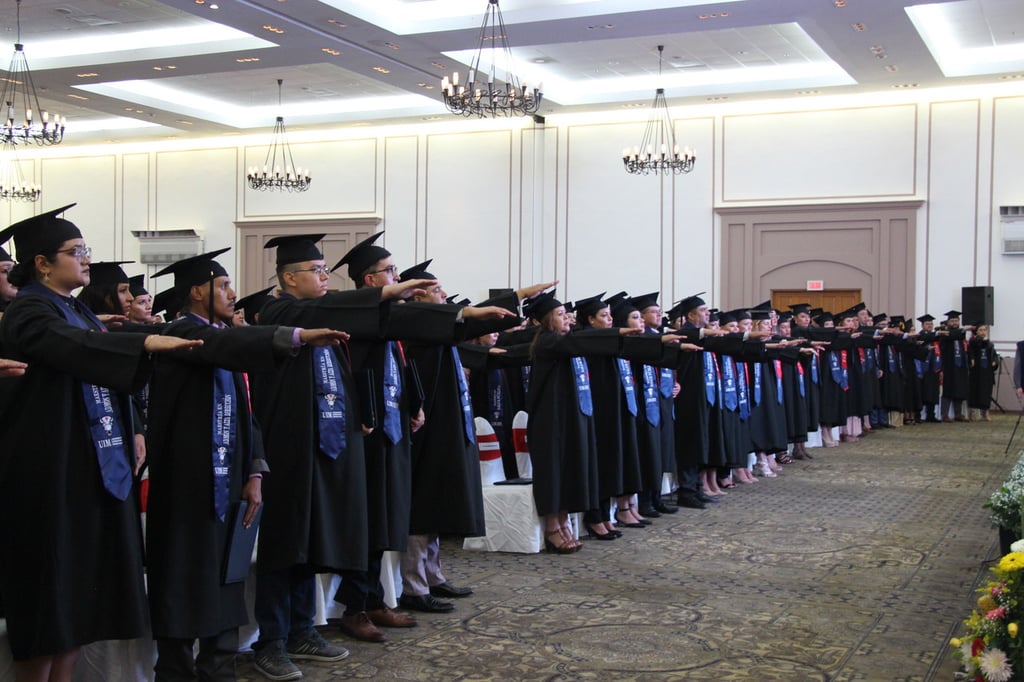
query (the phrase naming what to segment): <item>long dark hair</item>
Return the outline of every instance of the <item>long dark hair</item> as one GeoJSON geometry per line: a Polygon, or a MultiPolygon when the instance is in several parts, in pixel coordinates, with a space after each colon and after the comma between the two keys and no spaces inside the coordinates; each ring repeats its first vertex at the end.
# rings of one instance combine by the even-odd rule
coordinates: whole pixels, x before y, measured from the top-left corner
{"type": "Polygon", "coordinates": [[[107,314],[122,315],[123,311],[117,292],[119,284],[91,285],[85,286],[77,296],[77,300],[85,305],[95,314],[107,314]]]}
{"type": "MultiPolygon", "coordinates": [[[[20,288],[35,281],[40,281],[44,278],[35,266],[35,259],[33,255],[31,260],[17,262],[8,275],[8,280],[11,285],[20,288]]],[[[56,250],[50,252],[39,254],[44,256],[49,263],[55,263],[57,256],[56,250]]]]}

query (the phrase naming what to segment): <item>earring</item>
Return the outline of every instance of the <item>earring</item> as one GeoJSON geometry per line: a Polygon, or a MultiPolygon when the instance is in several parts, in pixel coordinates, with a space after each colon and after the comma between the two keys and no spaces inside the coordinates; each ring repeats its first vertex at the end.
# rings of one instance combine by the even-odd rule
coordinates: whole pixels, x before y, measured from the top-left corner
{"type": "Polygon", "coordinates": [[[49,272],[45,273],[44,274],[44,282],[49,282],[50,278],[49,272]]]}

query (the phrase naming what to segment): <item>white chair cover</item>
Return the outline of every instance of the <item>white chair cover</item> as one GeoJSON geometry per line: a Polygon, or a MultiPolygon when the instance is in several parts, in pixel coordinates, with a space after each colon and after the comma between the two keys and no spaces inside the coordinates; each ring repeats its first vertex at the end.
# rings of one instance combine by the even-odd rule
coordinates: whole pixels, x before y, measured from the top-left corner
{"type": "Polygon", "coordinates": [[[519,477],[524,478],[532,478],[532,462],[530,458],[527,436],[527,427],[528,415],[525,411],[520,411],[514,416],[513,423],[512,438],[515,451],[519,477]]]}
{"type": "Polygon", "coordinates": [[[488,421],[480,417],[474,419],[479,455],[482,485],[486,487],[492,485],[496,482],[506,480],[501,457],[500,445],[496,433],[488,421]]]}

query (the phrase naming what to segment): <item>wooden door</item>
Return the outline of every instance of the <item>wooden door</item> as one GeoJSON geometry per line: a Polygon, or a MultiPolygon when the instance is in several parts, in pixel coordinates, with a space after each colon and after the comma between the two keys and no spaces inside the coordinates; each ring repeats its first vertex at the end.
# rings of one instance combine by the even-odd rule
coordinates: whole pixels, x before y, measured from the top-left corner
{"type": "MultiPolygon", "coordinates": [[[[262,248],[267,241],[276,236],[325,233],[325,237],[319,246],[328,267],[333,267],[348,250],[361,241],[379,231],[380,218],[371,218],[273,221],[256,221],[236,222],[240,255],[239,285],[236,289],[241,297],[269,286],[277,286],[275,259],[277,250],[262,248]]],[[[353,289],[355,285],[348,275],[348,266],[344,266],[330,275],[330,289],[335,291],[353,289]]]]}
{"type": "Polygon", "coordinates": [[[821,308],[826,311],[836,314],[853,306],[862,300],[860,289],[835,289],[820,291],[797,290],[772,290],[771,299],[773,307],[782,311],[788,311],[790,305],[809,303],[812,308],[821,308]]]}

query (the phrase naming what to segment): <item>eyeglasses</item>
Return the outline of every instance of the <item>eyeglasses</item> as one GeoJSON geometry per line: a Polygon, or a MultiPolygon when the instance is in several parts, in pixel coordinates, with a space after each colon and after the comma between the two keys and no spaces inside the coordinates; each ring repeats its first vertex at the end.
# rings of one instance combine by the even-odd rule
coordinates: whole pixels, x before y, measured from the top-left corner
{"type": "Polygon", "coordinates": [[[57,253],[66,253],[75,258],[81,261],[86,259],[90,259],[92,254],[92,249],[85,245],[77,245],[69,249],[58,250],[57,253]]]}
{"type": "Polygon", "coordinates": [[[294,273],[303,272],[309,272],[313,273],[317,277],[330,275],[331,269],[325,266],[316,266],[311,268],[305,269],[298,269],[290,271],[294,273]]]}
{"type": "Polygon", "coordinates": [[[390,265],[378,270],[370,271],[368,274],[388,273],[393,276],[397,275],[398,270],[396,265],[390,265]]]}

